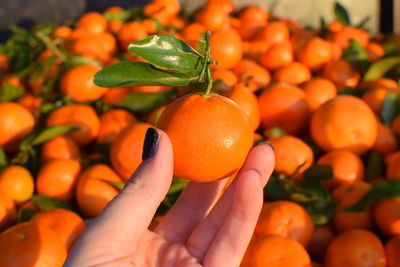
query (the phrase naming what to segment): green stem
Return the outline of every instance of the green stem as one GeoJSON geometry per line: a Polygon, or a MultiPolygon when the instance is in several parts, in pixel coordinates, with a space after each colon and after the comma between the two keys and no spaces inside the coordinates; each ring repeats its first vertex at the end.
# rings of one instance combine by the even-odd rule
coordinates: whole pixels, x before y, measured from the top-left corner
{"type": "Polygon", "coordinates": [[[210,37],[211,33],[212,32],[208,31],[205,36],[206,46],[205,52],[206,52],[205,56],[205,60],[204,62],[206,70],[206,77],[207,87],[203,95],[205,97],[209,97],[209,95],[212,89],[213,81],[211,73],[211,69],[210,65],[213,64],[210,53],[211,52],[210,45],[210,37]]]}
{"type": "Polygon", "coordinates": [[[211,73],[211,69],[209,65],[208,64],[206,71],[206,77],[207,87],[203,95],[205,97],[209,97],[209,95],[212,89],[213,81],[211,73]]]}

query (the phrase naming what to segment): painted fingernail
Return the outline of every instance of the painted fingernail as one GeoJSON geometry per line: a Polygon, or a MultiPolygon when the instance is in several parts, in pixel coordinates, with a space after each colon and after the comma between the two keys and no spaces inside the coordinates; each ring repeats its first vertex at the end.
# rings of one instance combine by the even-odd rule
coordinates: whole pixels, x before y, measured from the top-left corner
{"type": "Polygon", "coordinates": [[[159,140],[159,135],[156,129],[154,128],[149,128],[146,132],[144,143],[143,147],[142,158],[143,161],[153,157],[155,154],[158,146],[159,140]]]}
{"type": "Polygon", "coordinates": [[[275,148],[274,147],[271,143],[264,141],[259,144],[260,145],[265,144],[269,146],[270,146],[273,151],[274,152],[275,152],[275,148]]]}

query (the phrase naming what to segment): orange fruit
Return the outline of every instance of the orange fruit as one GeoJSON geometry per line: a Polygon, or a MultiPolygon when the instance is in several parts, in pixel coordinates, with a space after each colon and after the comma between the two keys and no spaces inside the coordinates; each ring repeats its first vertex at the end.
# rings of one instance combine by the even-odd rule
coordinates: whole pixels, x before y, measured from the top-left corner
{"type": "Polygon", "coordinates": [[[327,79],[318,77],[314,77],[300,86],[304,91],[306,95],[306,99],[309,107],[310,107],[311,111],[316,111],[321,105],[330,100],[336,97],[337,93],[337,89],[334,83],[327,79]]]}
{"type": "Polygon", "coordinates": [[[266,10],[258,6],[246,6],[241,10],[239,14],[240,26],[239,25],[238,30],[243,40],[250,40],[254,38],[257,34],[267,23],[269,15],[266,10]]]}
{"type": "Polygon", "coordinates": [[[387,165],[386,176],[389,180],[394,179],[400,179],[400,151],[399,151],[392,154],[392,153],[387,156],[391,155],[390,156],[390,158],[387,162],[387,165]]]}
{"type": "Polygon", "coordinates": [[[199,23],[195,22],[188,25],[183,29],[182,29],[181,33],[185,42],[186,42],[193,47],[197,47],[197,43],[203,33],[207,31],[204,25],[203,25],[199,23]]]}
{"type": "Polygon", "coordinates": [[[261,40],[268,44],[270,46],[274,44],[280,43],[284,41],[289,40],[289,30],[287,26],[284,22],[280,21],[269,22],[263,29],[262,28],[258,34],[257,39],[261,40]]]}
{"type": "Polygon", "coordinates": [[[318,159],[317,164],[320,165],[327,165],[332,167],[333,173],[333,177],[325,182],[331,188],[335,187],[343,183],[348,182],[352,182],[362,180],[364,176],[364,166],[362,161],[359,156],[349,151],[345,150],[335,150],[327,153],[318,159]]]}
{"type": "Polygon", "coordinates": [[[67,251],[65,246],[55,232],[48,227],[32,222],[25,222],[10,228],[0,235],[0,266],[4,267],[27,266],[48,266],[61,267],[63,264],[67,256],[67,251]]]}
{"type": "Polygon", "coordinates": [[[266,69],[270,70],[274,70],[285,66],[293,62],[293,52],[291,43],[288,41],[284,41],[279,43],[278,43],[271,46],[260,58],[260,62],[266,69]]]}
{"type": "Polygon", "coordinates": [[[131,93],[131,88],[129,87],[114,87],[116,88],[111,88],[107,91],[103,97],[104,101],[108,104],[110,105],[117,106],[121,103],[128,94],[131,93]]]}
{"type": "Polygon", "coordinates": [[[355,229],[371,229],[373,225],[372,215],[370,211],[371,210],[367,210],[358,212],[352,212],[342,211],[343,209],[355,204],[370,190],[371,186],[369,183],[364,182],[360,181],[355,182],[342,184],[333,192],[333,196],[336,201],[337,205],[337,210],[335,215],[333,219],[333,223],[335,228],[338,233],[342,232],[355,229]]]}
{"type": "Polygon", "coordinates": [[[18,204],[23,202],[31,198],[34,190],[34,183],[33,178],[29,171],[24,167],[16,165],[11,165],[4,169],[0,174],[0,191],[4,193],[7,196],[14,200],[15,203],[18,204]]]}
{"type": "Polygon", "coordinates": [[[262,40],[252,40],[250,41],[244,41],[243,44],[243,53],[245,57],[253,59],[258,61],[263,54],[267,53],[267,52],[271,45],[267,43],[262,40]]]}
{"type": "Polygon", "coordinates": [[[318,110],[314,112],[311,118],[310,132],[313,139],[323,150],[328,151],[342,149],[348,150],[357,154],[362,154],[372,148],[375,142],[377,135],[377,121],[374,114],[368,106],[361,100],[353,96],[343,95],[335,98],[323,104],[318,110]]]}
{"type": "Polygon", "coordinates": [[[391,130],[390,129],[390,128],[378,121],[378,131],[377,136],[373,149],[380,153],[382,155],[386,155],[390,153],[395,152],[398,148],[398,142],[395,136],[391,130]]]}
{"type": "Polygon", "coordinates": [[[270,74],[268,71],[254,61],[249,59],[242,59],[232,70],[240,80],[243,80],[255,85],[256,89],[257,89],[265,87],[269,84],[271,79],[270,74]]]}
{"type": "Polygon", "coordinates": [[[74,126],[78,128],[77,130],[73,131],[67,135],[73,139],[80,147],[86,145],[96,138],[98,134],[100,125],[98,116],[95,111],[91,106],[80,104],[71,104],[59,108],[51,113],[47,120],[47,126],[68,125],[74,126]]]}
{"type": "Polygon", "coordinates": [[[12,148],[16,147],[20,139],[26,135],[31,133],[34,127],[35,123],[34,117],[30,111],[26,108],[20,104],[9,102],[4,103],[0,103],[0,127],[2,130],[0,134],[0,147],[15,150],[12,148]]]}
{"type": "Polygon", "coordinates": [[[217,86],[216,89],[223,91],[227,91],[231,89],[232,89],[232,87],[236,85],[238,81],[238,79],[233,71],[226,69],[219,69],[212,71],[212,77],[214,81],[221,81],[225,84],[223,85],[217,86]]]}
{"type": "Polygon", "coordinates": [[[99,13],[95,12],[89,12],[80,17],[80,18],[77,22],[77,27],[79,28],[83,28],[92,34],[96,34],[101,33],[105,31],[107,27],[107,22],[103,15],[99,13]]]}
{"type": "Polygon", "coordinates": [[[66,26],[59,26],[54,30],[53,35],[54,37],[58,38],[65,39],[69,37],[72,31],[70,27],[66,26]]]}
{"type": "Polygon", "coordinates": [[[260,116],[257,97],[246,87],[242,85],[236,85],[232,91],[228,92],[226,96],[232,100],[237,104],[238,104],[240,109],[246,114],[250,121],[253,130],[257,129],[260,123],[260,116]]]}
{"type": "Polygon", "coordinates": [[[113,167],[120,176],[126,181],[130,178],[133,173],[139,166],[142,161],[142,151],[145,135],[148,128],[153,126],[147,123],[133,123],[119,134],[116,138],[111,144],[110,157],[111,163],[113,167]]]}
{"type": "Polygon", "coordinates": [[[171,88],[170,86],[132,86],[131,89],[132,92],[143,92],[147,93],[158,92],[168,91],[172,89],[171,88]]]}
{"type": "Polygon", "coordinates": [[[305,209],[296,203],[289,201],[276,201],[268,203],[264,203],[255,231],[256,236],[274,235],[291,238],[306,247],[311,241],[314,230],[314,225],[309,215],[305,209]]]}
{"type": "Polygon", "coordinates": [[[217,6],[222,10],[228,14],[233,12],[234,10],[235,12],[235,5],[234,1],[230,0],[207,0],[206,5],[206,6],[210,6],[212,5],[217,6]]]}
{"type": "Polygon", "coordinates": [[[91,166],[84,171],[79,178],[76,191],[76,198],[79,209],[85,217],[96,217],[105,207],[120,191],[114,186],[108,183],[107,181],[116,182],[122,182],[121,178],[108,166],[104,164],[97,164],[91,166]]]}
{"type": "Polygon", "coordinates": [[[25,107],[25,108],[29,109],[32,114],[33,114],[35,118],[38,118],[40,115],[40,109],[39,109],[42,104],[43,101],[42,98],[38,97],[36,97],[32,94],[28,94],[30,93],[26,94],[18,100],[18,103],[25,107]]]}
{"type": "Polygon", "coordinates": [[[333,60],[333,49],[332,45],[328,42],[319,37],[314,37],[303,47],[299,51],[297,55],[299,62],[303,64],[311,70],[318,70],[325,64],[333,60]]]}
{"type": "Polygon", "coordinates": [[[101,115],[100,120],[100,126],[99,133],[97,139],[98,143],[110,143],[115,140],[115,139],[120,132],[136,121],[136,119],[134,115],[127,111],[122,109],[115,109],[105,113],[101,115]]]}
{"type": "Polygon", "coordinates": [[[229,24],[229,18],[228,13],[227,13],[218,6],[216,5],[209,5],[207,6],[206,6],[196,14],[196,22],[198,22],[202,24],[206,29],[207,30],[213,31],[220,30],[227,27],[229,24]]]}
{"type": "Polygon", "coordinates": [[[396,236],[398,237],[394,237],[387,242],[385,246],[386,255],[387,259],[387,267],[395,267],[400,266],[400,254],[398,253],[400,250],[400,236],[396,236]]]}
{"type": "Polygon", "coordinates": [[[298,134],[307,126],[309,118],[310,112],[304,91],[295,86],[281,83],[279,83],[265,89],[258,98],[261,118],[261,123],[264,129],[275,127],[279,127],[288,134],[298,134]]]}
{"type": "Polygon", "coordinates": [[[93,81],[95,73],[101,69],[91,65],[80,65],[72,68],[63,75],[60,80],[60,88],[61,92],[65,95],[69,95],[72,99],[79,102],[90,101],[96,100],[102,97],[103,93],[104,95],[108,89],[106,88],[100,87],[94,84],[93,81]]]}
{"type": "Polygon", "coordinates": [[[67,136],[59,136],[44,143],[41,150],[41,157],[42,161],[47,162],[58,159],[76,159],[80,157],[80,152],[79,148],[73,139],[67,136]]]}
{"type": "Polygon", "coordinates": [[[335,233],[332,227],[328,224],[327,225],[321,226],[316,226],[311,240],[307,248],[308,251],[311,257],[312,257],[319,260],[323,260],[324,257],[327,249],[332,240],[335,238],[335,233]]]}
{"type": "Polygon", "coordinates": [[[231,100],[220,95],[212,94],[206,97],[199,94],[191,94],[182,97],[169,104],[166,109],[162,114],[158,122],[158,127],[166,132],[170,138],[174,149],[174,174],[178,176],[192,181],[203,182],[221,179],[229,176],[238,171],[244,162],[253,143],[253,132],[251,126],[250,121],[244,112],[231,100]]]}
{"type": "Polygon", "coordinates": [[[75,189],[81,169],[81,165],[77,160],[71,159],[59,159],[57,160],[53,160],[45,164],[40,170],[37,176],[36,183],[36,189],[39,194],[54,197],[67,202],[71,202],[74,198],[75,189]]]}
{"type": "Polygon", "coordinates": [[[365,267],[369,266],[380,267],[385,267],[386,261],[384,248],[381,242],[373,233],[366,230],[359,230],[352,230],[344,232],[337,236],[331,243],[326,253],[324,266],[329,267],[336,267],[340,266],[353,267],[365,267]]]}
{"type": "Polygon", "coordinates": [[[16,212],[16,208],[13,199],[12,199],[6,195],[4,193],[0,192],[0,230],[2,230],[6,229],[12,225],[14,223],[17,216],[16,212]]]}
{"type": "Polygon", "coordinates": [[[250,255],[249,259],[248,264],[244,265],[250,267],[283,267],[281,266],[290,267],[311,267],[311,260],[307,252],[303,246],[297,242],[289,238],[285,237],[272,235],[268,235],[260,238],[256,240],[254,244],[250,249],[249,253],[250,255]]]}
{"type": "Polygon", "coordinates": [[[99,60],[102,62],[107,62],[115,51],[117,46],[117,43],[115,38],[112,34],[107,32],[91,35],[86,35],[82,37],[75,40],[69,49],[74,53],[79,54],[85,57],[93,58],[99,60]]]}
{"type": "Polygon", "coordinates": [[[340,22],[336,20],[334,20],[328,24],[328,28],[330,32],[337,32],[343,29],[344,25],[340,22]]]}
{"type": "Polygon", "coordinates": [[[327,37],[327,39],[337,44],[343,49],[343,48],[347,48],[350,44],[350,40],[354,40],[358,42],[363,46],[367,45],[369,41],[369,36],[367,32],[361,29],[350,26],[345,26],[343,27],[337,31],[330,33],[327,37]]]}
{"type": "Polygon", "coordinates": [[[275,156],[275,170],[282,173],[286,175],[293,175],[296,171],[300,174],[312,165],[314,159],[313,152],[309,146],[303,141],[301,139],[294,136],[284,135],[286,136],[277,137],[268,139],[268,142],[272,144],[274,148],[275,156]]]}
{"type": "Polygon", "coordinates": [[[176,15],[179,13],[180,9],[180,4],[178,0],[153,0],[153,1],[145,6],[143,12],[148,16],[153,18],[157,20],[162,24],[165,25],[169,24],[170,20],[176,15]]]}
{"type": "Polygon", "coordinates": [[[225,29],[213,32],[210,38],[211,56],[213,60],[218,62],[218,64],[212,66],[216,69],[228,69],[233,67],[239,63],[242,57],[243,52],[243,48],[242,41],[239,34],[233,29],[225,29]]]}
{"type": "Polygon", "coordinates": [[[123,25],[117,35],[120,46],[120,48],[124,51],[128,50],[127,49],[128,45],[134,41],[147,37],[147,33],[145,29],[142,27],[140,23],[136,22],[132,21],[134,22],[129,22],[123,25]]]}
{"type": "Polygon", "coordinates": [[[381,112],[384,101],[386,98],[389,92],[387,88],[381,87],[376,87],[369,89],[362,97],[362,98],[372,110],[373,111],[377,114],[381,112]]]}
{"type": "Polygon", "coordinates": [[[294,85],[298,85],[302,83],[311,79],[311,73],[309,69],[303,64],[298,62],[292,62],[280,68],[276,71],[274,75],[275,79],[279,82],[292,84],[294,85]]]}
{"type": "Polygon", "coordinates": [[[361,75],[350,63],[343,59],[339,59],[341,60],[332,61],[328,63],[324,66],[323,72],[323,76],[328,79],[332,81],[337,85],[339,89],[343,87],[356,87],[360,79],[361,75]]]}
{"type": "Polygon", "coordinates": [[[382,45],[378,43],[372,42],[371,42],[367,44],[366,49],[368,56],[368,61],[373,62],[377,61],[378,60],[385,55],[385,51],[382,45]]]}
{"type": "Polygon", "coordinates": [[[373,209],[374,217],[376,223],[380,230],[384,233],[389,236],[400,235],[400,198],[395,198],[391,199],[387,199],[380,202],[375,205],[373,209]]]}
{"type": "Polygon", "coordinates": [[[85,223],[81,217],[75,212],[60,208],[56,208],[48,211],[43,211],[36,214],[31,220],[41,226],[46,226],[55,231],[58,236],[64,244],[68,251],[70,250],[77,239],[85,228],[85,223]]]}

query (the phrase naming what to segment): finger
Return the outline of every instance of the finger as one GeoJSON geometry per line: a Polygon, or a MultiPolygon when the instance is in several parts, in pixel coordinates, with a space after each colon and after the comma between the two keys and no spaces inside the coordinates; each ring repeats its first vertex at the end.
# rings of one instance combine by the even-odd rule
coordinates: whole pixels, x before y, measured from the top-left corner
{"type": "Polygon", "coordinates": [[[202,219],[203,220],[206,215],[217,199],[224,187],[227,179],[213,182],[205,183],[190,182],[174,205],[166,215],[155,231],[166,239],[173,242],[185,242],[190,234],[202,219]]]}
{"type": "MultiPolygon", "coordinates": [[[[150,143],[149,140],[153,139],[153,148],[155,148],[155,153],[152,157],[145,160],[142,163],[132,176],[123,189],[107,206],[104,210],[93,222],[91,226],[85,234],[87,240],[91,240],[90,236],[96,236],[96,242],[102,242],[100,236],[107,242],[111,240],[116,240],[121,247],[128,247],[133,250],[135,243],[147,229],[159,205],[164,198],[168,190],[172,180],[173,166],[173,159],[172,146],[168,137],[164,132],[152,128],[147,131],[145,143],[150,143]]],[[[144,145],[144,151],[149,151],[148,146],[144,145]]]]}
{"type": "MultiPolygon", "coordinates": [[[[200,259],[203,259],[216,234],[226,219],[231,208],[234,198],[234,193],[236,189],[238,180],[236,179],[225,192],[207,216],[192,233],[188,239],[186,244],[187,244],[189,252],[194,256],[200,259]]],[[[238,177],[244,172],[252,169],[258,171],[261,175],[260,181],[261,187],[265,186],[275,166],[275,161],[272,147],[268,144],[263,143],[255,147],[250,153],[238,177]]]]}
{"type": "Polygon", "coordinates": [[[250,241],[262,207],[263,199],[263,188],[261,185],[261,175],[255,170],[248,170],[238,177],[238,180],[232,206],[225,221],[217,234],[208,250],[203,262],[203,266],[227,266],[232,267],[239,266],[244,255],[247,247],[250,241]]]}

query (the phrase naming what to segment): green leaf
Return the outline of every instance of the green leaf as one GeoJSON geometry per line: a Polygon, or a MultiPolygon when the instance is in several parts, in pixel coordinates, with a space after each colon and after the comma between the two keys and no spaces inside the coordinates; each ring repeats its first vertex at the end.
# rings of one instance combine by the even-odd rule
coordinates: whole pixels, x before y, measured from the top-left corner
{"type": "Polygon", "coordinates": [[[151,93],[137,92],[128,94],[121,102],[118,106],[124,108],[128,109],[134,112],[139,112],[150,111],[155,109],[169,102],[174,98],[176,94],[176,90],[172,90],[168,91],[151,93]]]}
{"type": "Polygon", "coordinates": [[[207,50],[206,33],[202,34],[198,41],[196,50],[202,55],[205,55],[207,51],[207,50]]]}
{"type": "Polygon", "coordinates": [[[275,128],[271,128],[267,130],[265,134],[267,138],[273,138],[280,137],[286,135],[286,134],[282,129],[278,127],[273,127],[275,128]]]}
{"type": "Polygon", "coordinates": [[[264,189],[266,193],[266,195],[268,195],[270,199],[274,201],[279,200],[287,199],[287,193],[285,189],[284,183],[279,177],[272,175],[274,176],[271,176],[265,188],[264,189]]]}
{"type": "Polygon", "coordinates": [[[384,200],[394,198],[400,197],[400,179],[394,179],[396,180],[385,181],[372,186],[372,187],[364,196],[360,201],[355,204],[351,206],[346,208],[345,211],[350,211],[355,212],[362,211],[369,206],[377,203],[384,200]]]}
{"type": "Polygon", "coordinates": [[[366,164],[365,177],[365,181],[370,181],[376,178],[381,177],[384,173],[384,162],[378,152],[374,150],[370,151],[372,152],[369,152],[366,164]]]}
{"type": "Polygon", "coordinates": [[[20,223],[30,221],[31,218],[38,213],[38,211],[31,209],[19,209],[18,212],[17,219],[17,223],[20,223]]]}
{"type": "Polygon", "coordinates": [[[7,168],[8,163],[8,159],[6,154],[3,149],[0,148],[0,171],[4,169],[6,166],[7,168]]]}
{"type": "Polygon", "coordinates": [[[101,68],[103,67],[101,63],[95,59],[85,58],[78,55],[71,55],[67,57],[66,63],[68,67],[72,67],[82,65],[90,65],[95,66],[101,68]]]}
{"type": "Polygon", "coordinates": [[[400,96],[398,93],[394,92],[389,92],[383,102],[382,110],[381,111],[381,115],[380,113],[383,122],[387,125],[391,125],[392,122],[396,116],[400,114],[400,96]]]}
{"type": "Polygon", "coordinates": [[[368,15],[369,16],[365,16],[356,26],[356,28],[358,28],[362,29],[367,30],[366,26],[370,21],[372,17],[368,15]]]}
{"type": "Polygon", "coordinates": [[[24,94],[24,93],[23,89],[20,88],[12,85],[7,82],[6,81],[0,89],[0,103],[6,102],[10,102],[15,100],[23,96],[24,94]]]}
{"type": "Polygon", "coordinates": [[[178,193],[184,190],[186,187],[188,183],[188,181],[184,179],[178,177],[174,177],[173,181],[169,190],[167,194],[168,195],[170,195],[178,193]]]}
{"type": "Polygon", "coordinates": [[[363,96],[366,91],[365,89],[359,88],[342,88],[344,89],[339,89],[338,95],[349,95],[359,97],[359,98],[363,96]]]}
{"type": "Polygon", "coordinates": [[[308,169],[303,172],[303,179],[308,179],[320,181],[325,180],[331,179],[333,176],[333,170],[331,166],[325,165],[315,165],[308,168],[308,169]]]}
{"type": "Polygon", "coordinates": [[[120,62],[107,67],[96,73],[94,79],[94,83],[99,86],[104,87],[135,86],[158,85],[181,86],[187,86],[189,83],[198,79],[198,77],[186,75],[186,74],[162,70],[155,67],[148,63],[140,62],[120,62]]]}
{"type": "Polygon", "coordinates": [[[52,126],[42,129],[41,130],[26,137],[20,144],[21,148],[29,147],[31,146],[35,146],[43,143],[56,137],[64,135],[68,133],[77,129],[75,126],[61,125],[59,126],[52,126]]]}
{"type": "Polygon", "coordinates": [[[357,41],[351,38],[349,47],[344,50],[343,53],[345,55],[343,55],[346,60],[352,63],[358,62],[360,61],[364,61],[368,60],[368,55],[364,47],[357,41]]]}
{"type": "Polygon", "coordinates": [[[104,16],[107,21],[115,20],[119,20],[125,22],[130,18],[132,14],[131,10],[124,10],[120,12],[106,12],[105,11],[104,16]]]}
{"type": "Polygon", "coordinates": [[[386,73],[396,66],[400,65],[400,57],[396,56],[392,56],[394,57],[387,57],[379,60],[370,66],[364,76],[364,81],[368,82],[378,80],[378,79],[383,77],[386,73]]]}
{"type": "Polygon", "coordinates": [[[325,19],[323,16],[320,16],[319,22],[320,24],[320,32],[322,37],[324,37],[329,33],[329,29],[325,19]]]}
{"type": "Polygon", "coordinates": [[[351,22],[350,17],[348,12],[344,6],[338,2],[335,2],[334,10],[335,18],[338,21],[342,24],[346,26],[352,25],[351,24],[351,22]]]}
{"type": "Polygon", "coordinates": [[[126,183],[124,182],[119,182],[113,181],[102,179],[97,179],[104,182],[114,187],[119,190],[122,190],[124,187],[126,183]]]}
{"type": "Polygon", "coordinates": [[[68,204],[61,200],[53,197],[51,197],[44,195],[34,195],[32,198],[32,202],[42,211],[47,211],[52,210],[57,208],[61,208],[69,210],[72,210],[70,206],[68,204]]]}
{"type": "Polygon", "coordinates": [[[157,67],[183,73],[193,73],[198,72],[201,68],[201,59],[204,57],[194,49],[184,42],[171,35],[153,35],[131,43],[128,47],[128,51],[135,54],[149,62],[151,64],[157,67]]]}

